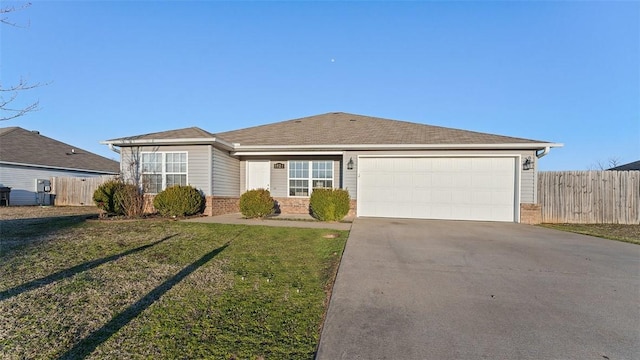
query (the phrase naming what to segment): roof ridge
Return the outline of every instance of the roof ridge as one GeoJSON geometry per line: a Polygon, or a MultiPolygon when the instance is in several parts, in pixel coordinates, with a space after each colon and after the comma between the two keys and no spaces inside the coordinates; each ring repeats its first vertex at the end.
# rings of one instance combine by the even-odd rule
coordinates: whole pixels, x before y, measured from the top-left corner
{"type": "MultiPolygon", "coordinates": [[[[10,127],[0,128],[0,136],[3,136],[19,129],[21,129],[23,128],[16,126],[12,126],[14,127],[10,127]],[[2,131],[5,130],[7,131],[2,131]]],[[[22,129],[27,131],[29,130],[24,129],[22,129]]]]}

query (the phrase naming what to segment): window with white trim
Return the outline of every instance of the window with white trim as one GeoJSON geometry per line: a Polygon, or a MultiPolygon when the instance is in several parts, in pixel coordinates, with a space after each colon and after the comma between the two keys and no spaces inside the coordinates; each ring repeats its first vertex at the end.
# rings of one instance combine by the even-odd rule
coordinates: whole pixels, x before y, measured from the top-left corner
{"type": "Polygon", "coordinates": [[[141,169],[143,185],[146,193],[158,193],[170,186],[177,185],[187,185],[187,152],[154,152],[152,153],[141,153],[141,169]]]}
{"type": "Polygon", "coordinates": [[[315,160],[311,161],[307,160],[291,160],[289,163],[289,196],[296,196],[305,197],[309,196],[313,188],[333,188],[333,160],[315,160]]]}

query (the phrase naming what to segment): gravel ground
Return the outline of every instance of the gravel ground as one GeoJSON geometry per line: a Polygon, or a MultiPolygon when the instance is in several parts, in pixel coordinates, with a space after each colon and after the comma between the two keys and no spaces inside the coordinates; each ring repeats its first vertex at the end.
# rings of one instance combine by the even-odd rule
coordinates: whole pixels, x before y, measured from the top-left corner
{"type": "Polygon", "coordinates": [[[9,207],[0,207],[0,220],[26,219],[54,217],[63,216],[100,214],[100,210],[96,207],[92,206],[79,206],[75,207],[71,206],[67,207],[43,206],[11,206],[9,207]]]}

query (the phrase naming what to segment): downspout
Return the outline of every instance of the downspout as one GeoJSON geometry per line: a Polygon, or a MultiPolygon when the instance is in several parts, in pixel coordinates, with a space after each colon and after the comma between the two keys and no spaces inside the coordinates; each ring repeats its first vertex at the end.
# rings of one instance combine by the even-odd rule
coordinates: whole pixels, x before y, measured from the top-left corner
{"type": "Polygon", "coordinates": [[[116,153],[120,154],[122,152],[119,149],[115,148],[115,146],[111,143],[108,144],[110,150],[116,153]]]}
{"type": "Polygon", "coordinates": [[[538,159],[541,158],[546,155],[550,152],[550,148],[551,147],[547,146],[540,152],[536,151],[536,156],[538,159]]]}

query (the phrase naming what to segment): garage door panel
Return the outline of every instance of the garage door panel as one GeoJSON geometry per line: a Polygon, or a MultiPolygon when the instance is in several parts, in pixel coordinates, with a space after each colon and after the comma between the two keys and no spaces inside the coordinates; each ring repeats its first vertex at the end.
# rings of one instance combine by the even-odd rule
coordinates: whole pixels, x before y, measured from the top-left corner
{"type": "Polygon", "coordinates": [[[516,173],[515,158],[510,157],[498,158],[471,157],[467,158],[394,158],[360,158],[359,165],[358,211],[360,216],[474,220],[514,221],[515,209],[516,173]]]}

